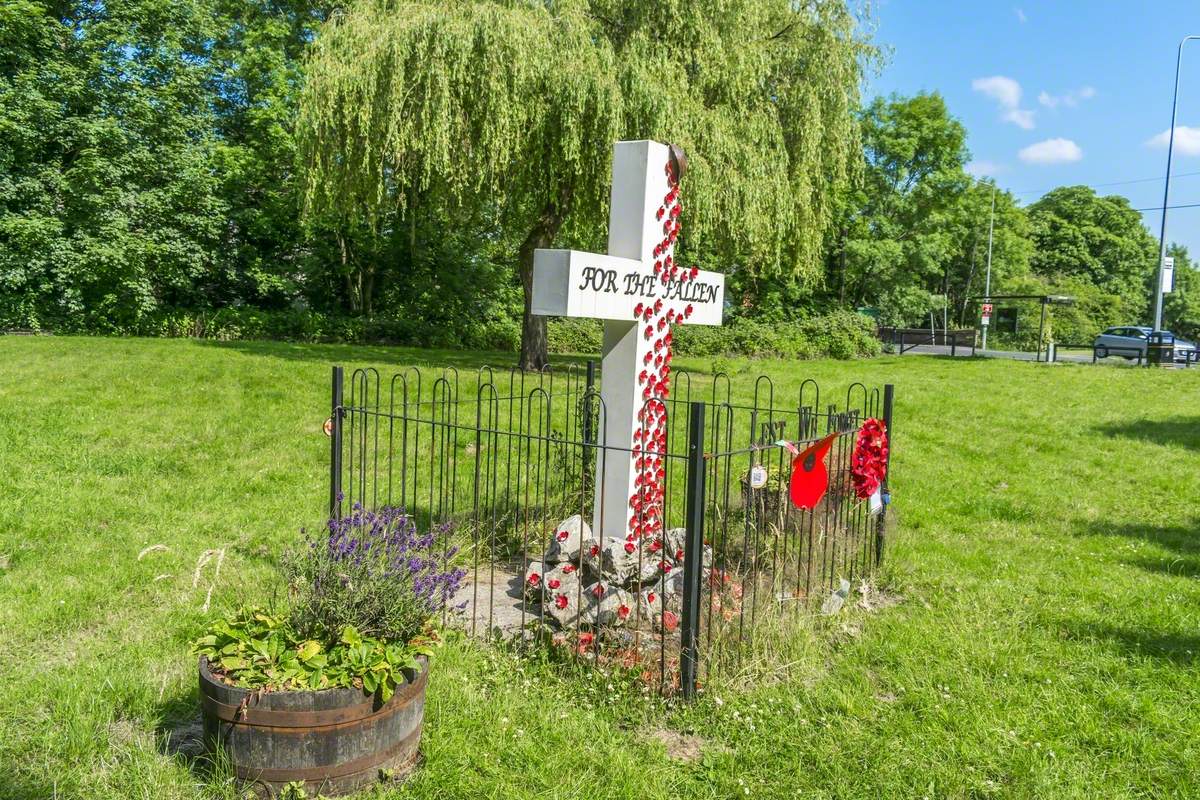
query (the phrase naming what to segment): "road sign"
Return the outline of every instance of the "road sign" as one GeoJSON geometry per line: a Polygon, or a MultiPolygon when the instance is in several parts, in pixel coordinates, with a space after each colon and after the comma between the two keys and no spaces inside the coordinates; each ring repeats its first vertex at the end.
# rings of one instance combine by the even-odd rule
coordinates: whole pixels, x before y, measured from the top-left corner
{"type": "Polygon", "coordinates": [[[1166,256],[1163,260],[1162,277],[1162,293],[1169,293],[1173,291],[1174,258],[1170,256],[1166,256]]]}
{"type": "Polygon", "coordinates": [[[993,307],[991,303],[982,303],[982,325],[987,327],[990,323],[990,317],[992,313],[993,307]]]}

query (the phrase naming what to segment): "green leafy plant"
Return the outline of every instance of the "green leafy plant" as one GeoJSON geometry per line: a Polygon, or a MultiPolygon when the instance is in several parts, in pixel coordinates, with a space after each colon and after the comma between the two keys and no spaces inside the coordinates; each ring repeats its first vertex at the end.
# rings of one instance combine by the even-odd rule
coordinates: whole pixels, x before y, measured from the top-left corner
{"type": "Polygon", "coordinates": [[[207,658],[216,677],[239,687],[274,690],[356,687],[388,701],[407,671],[421,668],[417,656],[429,656],[440,638],[431,624],[457,590],[466,572],[449,564],[456,551],[445,547],[448,528],[419,534],[411,517],[392,507],[369,512],[356,505],[347,516],[330,520],[324,533],[311,536],[284,561],[284,573],[291,602],[280,612],[251,607],[227,618],[217,618],[194,644],[194,652],[207,658]]]}
{"type": "Polygon", "coordinates": [[[432,628],[424,635],[404,643],[389,643],[376,638],[364,637],[353,626],[346,626],[337,641],[330,645],[298,636],[285,620],[258,608],[248,608],[229,618],[215,620],[194,646],[194,652],[207,658],[214,673],[228,682],[247,688],[273,690],[320,689],[338,687],[356,687],[377,695],[385,703],[405,679],[404,671],[420,670],[419,656],[431,656],[439,640],[432,628]]]}

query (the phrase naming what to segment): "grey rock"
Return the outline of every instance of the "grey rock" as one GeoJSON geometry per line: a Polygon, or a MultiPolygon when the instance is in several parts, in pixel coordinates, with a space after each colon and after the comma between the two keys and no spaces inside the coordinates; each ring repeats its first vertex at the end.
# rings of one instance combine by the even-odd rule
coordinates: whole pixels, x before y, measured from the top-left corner
{"type": "Polygon", "coordinates": [[[660,555],[653,552],[645,541],[634,544],[621,539],[609,538],[600,550],[600,558],[599,579],[627,588],[636,588],[639,584],[656,579],[659,572],[660,555]]]}
{"type": "Polygon", "coordinates": [[[590,527],[578,514],[570,517],[557,525],[551,534],[550,542],[545,554],[544,561],[555,564],[578,560],[582,549],[596,542],[590,527]]]}
{"type": "Polygon", "coordinates": [[[594,600],[587,590],[581,590],[579,571],[575,564],[567,563],[556,566],[544,574],[544,599],[542,605],[543,614],[550,617],[563,628],[576,628],[581,623],[589,623],[594,600]]]}

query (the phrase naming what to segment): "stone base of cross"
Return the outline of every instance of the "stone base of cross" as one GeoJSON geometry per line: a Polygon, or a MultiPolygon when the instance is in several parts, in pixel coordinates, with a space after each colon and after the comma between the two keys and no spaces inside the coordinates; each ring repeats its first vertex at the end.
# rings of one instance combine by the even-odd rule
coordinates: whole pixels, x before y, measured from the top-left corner
{"type": "Polygon", "coordinates": [[[532,313],[544,315],[597,318],[604,321],[601,397],[604,448],[598,448],[593,529],[605,539],[620,538],[630,541],[662,534],[663,488],[667,409],[664,400],[669,397],[672,325],[682,323],[720,325],[723,317],[724,275],[674,264],[674,246],[681,227],[678,167],[667,145],[649,141],[628,141],[614,144],[607,256],[570,250],[539,249],[535,252],[532,313]]]}

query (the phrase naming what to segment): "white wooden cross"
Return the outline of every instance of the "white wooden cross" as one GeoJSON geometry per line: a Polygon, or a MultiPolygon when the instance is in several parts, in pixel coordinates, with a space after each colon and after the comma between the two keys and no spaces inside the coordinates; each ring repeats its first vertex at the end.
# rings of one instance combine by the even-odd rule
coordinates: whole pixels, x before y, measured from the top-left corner
{"type": "Polygon", "coordinates": [[[535,250],[532,314],[604,319],[601,395],[605,447],[597,449],[597,474],[593,529],[606,538],[632,539],[657,534],[662,527],[662,453],[665,441],[666,408],[662,401],[669,395],[672,323],[720,325],[723,317],[724,275],[674,265],[674,244],[679,231],[679,195],[669,146],[651,141],[626,141],[614,144],[607,256],[570,250],[535,250]]]}

